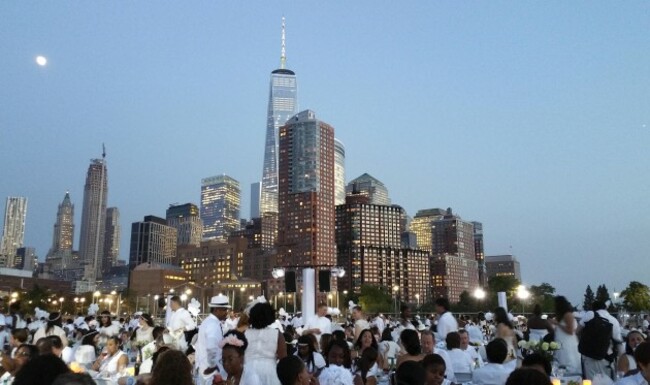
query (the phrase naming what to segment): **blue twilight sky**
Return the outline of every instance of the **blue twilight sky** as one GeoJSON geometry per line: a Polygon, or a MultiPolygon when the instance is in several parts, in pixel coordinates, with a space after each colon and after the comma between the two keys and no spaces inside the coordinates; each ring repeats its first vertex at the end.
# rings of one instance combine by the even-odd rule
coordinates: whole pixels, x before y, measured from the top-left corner
{"type": "Polygon", "coordinates": [[[89,159],[100,156],[102,142],[106,143],[109,168],[109,205],[119,207],[122,218],[122,259],[129,258],[130,223],[150,214],[163,216],[169,203],[199,202],[201,178],[225,172],[243,183],[242,217],[249,217],[249,185],[261,178],[269,75],[279,65],[281,16],[286,16],[288,67],[298,73],[300,109],[312,108],[319,118],[333,125],[346,147],[346,181],[367,172],[386,183],[394,203],[402,205],[411,216],[422,208],[451,207],[465,219],[483,221],[487,255],[513,252],[519,258],[525,284],[551,283],[576,303],[587,284],[606,283],[610,289],[622,290],[630,280],[648,281],[650,194],[650,3],[646,1],[607,2],[521,1],[462,2],[302,1],[194,2],[132,1],[0,1],[0,196],[28,196],[26,240],[43,257],[50,246],[57,205],[69,189],[76,211],[75,249],[78,243],[84,181],[89,159]],[[46,68],[35,65],[37,54],[49,58],[46,68]]]}

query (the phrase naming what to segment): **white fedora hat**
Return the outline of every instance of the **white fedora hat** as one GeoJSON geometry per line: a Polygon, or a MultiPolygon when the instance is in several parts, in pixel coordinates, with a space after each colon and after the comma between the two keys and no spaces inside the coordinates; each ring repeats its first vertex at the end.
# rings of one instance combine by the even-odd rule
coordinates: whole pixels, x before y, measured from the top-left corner
{"type": "Polygon", "coordinates": [[[231,308],[228,297],[222,294],[218,294],[220,295],[214,296],[212,297],[209,304],[208,303],[208,307],[213,308],[231,308]]]}

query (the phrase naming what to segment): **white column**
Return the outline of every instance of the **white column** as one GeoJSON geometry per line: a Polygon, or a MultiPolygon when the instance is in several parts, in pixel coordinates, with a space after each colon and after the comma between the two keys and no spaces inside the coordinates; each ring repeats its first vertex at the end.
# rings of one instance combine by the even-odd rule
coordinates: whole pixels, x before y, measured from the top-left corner
{"type": "Polygon", "coordinates": [[[305,325],[307,320],[314,316],[316,311],[315,306],[316,289],[315,272],[315,268],[303,268],[302,273],[303,280],[302,307],[303,320],[305,321],[305,325]]]}
{"type": "Polygon", "coordinates": [[[503,307],[506,311],[507,314],[508,310],[507,299],[505,292],[499,292],[497,293],[498,297],[498,305],[499,307],[503,307]]]}

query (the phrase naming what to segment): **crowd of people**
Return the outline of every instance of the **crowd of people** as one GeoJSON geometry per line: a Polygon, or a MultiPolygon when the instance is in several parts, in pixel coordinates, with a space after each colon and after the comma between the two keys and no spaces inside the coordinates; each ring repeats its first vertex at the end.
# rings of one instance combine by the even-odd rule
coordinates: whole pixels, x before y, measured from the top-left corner
{"type": "Polygon", "coordinates": [[[201,319],[184,308],[179,297],[169,298],[167,317],[157,324],[151,315],[138,312],[126,318],[115,318],[108,312],[64,318],[59,312],[46,313],[38,310],[33,318],[23,317],[16,302],[10,306],[8,314],[0,316],[0,342],[3,348],[0,385],[98,384],[103,385],[309,385],[439,385],[462,384],[485,385],[550,385],[552,378],[579,378],[625,385],[647,384],[650,377],[650,343],[646,341],[647,317],[634,328],[611,315],[603,303],[595,302],[591,311],[578,314],[564,297],[556,296],[554,317],[546,317],[538,305],[528,319],[513,317],[501,306],[490,313],[459,317],[451,313],[448,300],[436,299],[436,314],[421,317],[413,314],[408,306],[402,306],[400,315],[388,318],[380,314],[367,315],[360,306],[351,303],[348,319],[333,320],[326,305],[321,304],[314,315],[289,315],[282,309],[278,312],[261,296],[239,311],[232,311],[228,297],[220,294],[211,298],[207,316],[201,319]]]}

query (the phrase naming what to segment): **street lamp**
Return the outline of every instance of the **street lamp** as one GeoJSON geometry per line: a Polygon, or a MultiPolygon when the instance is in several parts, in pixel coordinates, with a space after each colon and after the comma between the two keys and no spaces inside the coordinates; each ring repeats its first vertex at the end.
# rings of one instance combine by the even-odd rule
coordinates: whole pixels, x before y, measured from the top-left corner
{"type": "Polygon", "coordinates": [[[416,302],[417,300],[417,304],[418,308],[420,305],[420,301],[419,303],[420,296],[419,294],[415,294],[416,302]]]}
{"type": "Polygon", "coordinates": [[[394,285],[393,287],[393,291],[395,310],[395,314],[397,315],[398,313],[398,311],[397,306],[398,308],[397,301],[397,294],[399,290],[399,286],[398,285],[394,285]]]}
{"type": "Polygon", "coordinates": [[[155,306],[154,307],[154,318],[158,317],[157,316],[158,306],[158,301],[160,297],[161,296],[157,295],[158,294],[154,295],[155,306]]]}
{"type": "Polygon", "coordinates": [[[517,289],[517,296],[522,302],[522,313],[524,313],[524,302],[530,295],[530,294],[524,285],[519,285],[517,289]]]}
{"type": "Polygon", "coordinates": [[[81,303],[80,312],[83,313],[84,304],[86,300],[85,296],[84,298],[83,296],[80,300],[81,303]]]}
{"type": "Polygon", "coordinates": [[[59,299],[60,305],[60,310],[62,313],[62,309],[63,303],[65,299],[64,297],[60,297],[59,299]]]}
{"type": "Polygon", "coordinates": [[[473,293],[475,298],[482,303],[482,302],[486,295],[486,293],[482,288],[478,287],[473,293]]]}
{"type": "Polygon", "coordinates": [[[101,292],[99,291],[95,291],[93,294],[93,303],[96,303],[98,299],[101,295],[101,292]]]}

